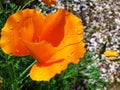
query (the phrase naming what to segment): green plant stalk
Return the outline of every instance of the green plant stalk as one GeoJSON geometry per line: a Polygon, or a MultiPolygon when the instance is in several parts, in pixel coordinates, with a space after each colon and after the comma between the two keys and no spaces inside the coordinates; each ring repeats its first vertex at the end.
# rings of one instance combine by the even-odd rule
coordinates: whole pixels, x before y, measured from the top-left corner
{"type": "Polygon", "coordinates": [[[19,6],[17,10],[16,11],[16,12],[21,10],[21,6],[19,6]]]}
{"type": "MultiPolygon", "coordinates": [[[[32,0],[28,2],[22,7],[21,8],[20,10],[22,10],[28,5],[32,2],[36,0],[32,0]]],[[[20,9],[16,10],[19,11],[19,10],[20,9]]]]}
{"type": "MultiPolygon", "coordinates": [[[[8,71],[11,81],[11,89],[14,90],[19,90],[18,87],[18,83],[15,81],[17,81],[15,77],[14,76],[14,71],[8,61],[6,61],[8,71]]],[[[8,58],[6,59],[9,59],[9,55],[8,58]]]]}
{"type": "Polygon", "coordinates": [[[65,76],[63,78],[64,80],[68,78],[72,78],[72,76],[70,75],[65,76]]]}
{"type": "Polygon", "coordinates": [[[22,83],[25,79],[27,79],[29,75],[29,74],[26,75],[26,74],[30,69],[37,61],[36,60],[32,63],[21,73],[18,81],[20,82],[18,82],[20,85],[20,90],[22,88],[25,83],[26,82],[22,83]],[[25,74],[26,76],[24,76],[25,74]]]}
{"type": "Polygon", "coordinates": [[[20,86],[20,90],[21,90],[24,85],[26,82],[26,81],[23,83],[22,84],[23,80],[24,80],[28,78],[29,76],[29,74],[27,74],[22,80],[21,78],[20,86]]]}
{"type": "MultiPolygon", "coordinates": [[[[16,70],[15,69],[11,67],[13,71],[14,80],[13,84],[14,82],[14,86],[17,88],[14,90],[20,90],[18,86],[18,79],[16,75],[16,70]]],[[[13,64],[12,65],[13,67],[13,64]]]]}
{"type": "Polygon", "coordinates": [[[3,7],[2,2],[0,2],[0,9],[3,10],[4,8],[3,7]]]}
{"type": "Polygon", "coordinates": [[[21,73],[19,78],[21,79],[26,73],[26,72],[30,71],[29,70],[37,61],[36,60],[30,65],[21,73]]]}

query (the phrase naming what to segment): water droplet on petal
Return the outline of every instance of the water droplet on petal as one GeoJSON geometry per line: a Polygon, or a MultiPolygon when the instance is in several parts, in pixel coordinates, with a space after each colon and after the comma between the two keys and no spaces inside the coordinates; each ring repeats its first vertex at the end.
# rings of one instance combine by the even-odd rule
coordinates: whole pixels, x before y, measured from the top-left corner
{"type": "Polygon", "coordinates": [[[55,57],[51,57],[52,61],[54,58],[55,57]]]}
{"type": "Polygon", "coordinates": [[[21,21],[19,20],[15,21],[18,23],[21,21]]]}
{"type": "Polygon", "coordinates": [[[77,34],[79,35],[83,32],[80,31],[78,31],[77,34]]]}
{"type": "Polygon", "coordinates": [[[71,35],[67,35],[68,39],[70,36],[71,35]]]}
{"type": "Polygon", "coordinates": [[[13,27],[11,25],[10,30],[13,30],[13,27]]]}
{"type": "Polygon", "coordinates": [[[63,68],[65,66],[61,65],[60,64],[60,68],[63,68]]]}
{"type": "Polygon", "coordinates": [[[74,54],[74,52],[72,52],[71,55],[72,57],[74,54]]]}
{"type": "Polygon", "coordinates": [[[67,58],[70,58],[70,55],[68,55],[67,58]]]}
{"type": "Polygon", "coordinates": [[[62,41],[63,45],[65,42],[66,41],[62,41]]]}
{"type": "Polygon", "coordinates": [[[9,43],[10,42],[7,38],[6,41],[7,42],[9,43]]]}
{"type": "Polygon", "coordinates": [[[63,62],[65,63],[67,61],[64,60],[63,62]]]}
{"type": "Polygon", "coordinates": [[[68,12],[64,15],[68,16],[70,14],[68,12]]]}
{"type": "Polygon", "coordinates": [[[16,50],[16,52],[19,52],[19,50],[16,50]]]}

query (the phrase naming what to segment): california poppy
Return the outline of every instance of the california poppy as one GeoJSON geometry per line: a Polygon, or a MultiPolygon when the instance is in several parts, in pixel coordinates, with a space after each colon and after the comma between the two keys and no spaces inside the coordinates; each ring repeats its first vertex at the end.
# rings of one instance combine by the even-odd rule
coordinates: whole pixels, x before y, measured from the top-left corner
{"type": "Polygon", "coordinates": [[[42,0],[43,2],[49,5],[57,3],[56,2],[56,0],[42,0]]]}
{"type": "Polygon", "coordinates": [[[79,58],[81,58],[84,56],[85,50],[84,46],[83,37],[84,32],[82,23],[80,19],[71,13],[63,9],[59,9],[56,13],[45,16],[41,13],[33,9],[26,9],[21,11],[17,12],[9,17],[5,25],[2,30],[1,35],[1,41],[0,39],[2,49],[6,54],[10,54],[14,56],[25,56],[30,55],[34,57],[38,62],[38,64],[33,65],[32,69],[30,71],[30,76],[33,80],[40,81],[48,81],[57,74],[58,74],[62,73],[60,72],[66,69],[69,63],[73,63],[76,64],[79,62],[79,58]]]}
{"type": "Polygon", "coordinates": [[[104,55],[110,59],[111,60],[113,60],[118,57],[118,52],[110,50],[106,50],[104,53],[104,55]]]}

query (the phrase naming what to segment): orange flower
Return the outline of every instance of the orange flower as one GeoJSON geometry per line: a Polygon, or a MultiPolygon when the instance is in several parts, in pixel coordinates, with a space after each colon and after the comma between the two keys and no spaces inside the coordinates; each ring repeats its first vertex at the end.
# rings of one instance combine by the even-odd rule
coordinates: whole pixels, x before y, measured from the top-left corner
{"type": "Polygon", "coordinates": [[[118,52],[110,50],[108,50],[104,52],[104,55],[107,57],[111,60],[114,60],[117,56],[118,58],[118,52]]]}
{"type": "Polygon", "coordinates": [[[56,2],[56,0],[42,0],[43,2],[49,5],[57,3],[56,2]]]}
{"type": "Polygon", "coordinates": [[[3,29],[2,28],[1,39],[1,47],[4,52],[15,56],[23,56],[30,55],[34,57],[38,62],[38,64],[33,65],[33,66],[30,72],[30,76],[33,80],[40,81],[48,81],[57,74],[58,74],[62,73],[60,72],[66,69],[69,63],[73,63],[76,64],[79,62],[79,58],[83,58],[85,51],[83,39],[83,33],[84,35],[83,26],[81,20],[69,12],[63,9],[59,9],[56,13],[45,16],[41,13],[33,9],[25,9],[25,10],[17,12],[9,17],[3,29]]]}

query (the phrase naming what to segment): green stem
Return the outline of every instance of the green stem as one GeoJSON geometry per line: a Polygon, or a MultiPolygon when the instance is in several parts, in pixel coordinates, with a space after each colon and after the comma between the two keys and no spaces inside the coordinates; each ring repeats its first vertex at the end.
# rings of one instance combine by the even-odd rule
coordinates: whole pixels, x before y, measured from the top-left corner
{"type": "Polygon", "coordinates": [[[22,80],[21,78],[20,86],[20,90],[21,90],[24,85],[26,82],[26,80],[23,84],[22,82],[29,77],[29,74],[27,74],[22,80]]]}
{"type": "Polygon", "coordinates": [[[11,85],[11,89],[14,90],[19,90],[17,81],[14,70],[13,69],[11,66],[11,62],[10,64],[8,60],[10,59],[10,56],[7,56],[6,60],[5,58],[6,62],[8,71],[8,73],[10,77],[11,85]]]}
{"type": "Polygon", "coordinates": [[[3,7],[2,2],[0,2],[0,9],[3,10],[4,8],[3,7]]]}
{"type": "Polygon", "coordinates": [[[28,1],[21,9],[22,10],[28,5],[35,0],[30,0],[32,1],[28,1]]]}
{"type": "Polygon", "coordinates": [[[19,78],[21,79],[26,73],[27,71],[28,73],[29,69],[38,61],[35,61],[30,65],[21,73],[19,78]]]}
{"type": "Polygon", "coordinates": [[[29,75],[28,73],[25,77],[25,75],[30,69],[37,61],[35,61],[32,63],[21,73],[19,78],[20,80],[19,79],[20,89],[21,89],[26,82],[26,80],[23,84],[22,82],[29,77],[29,75]]]}
{"type": "Polygon", "coordinates": [[[16,12],[21,10],[21,6],[19,6],[16,11],[16,12]]]}

